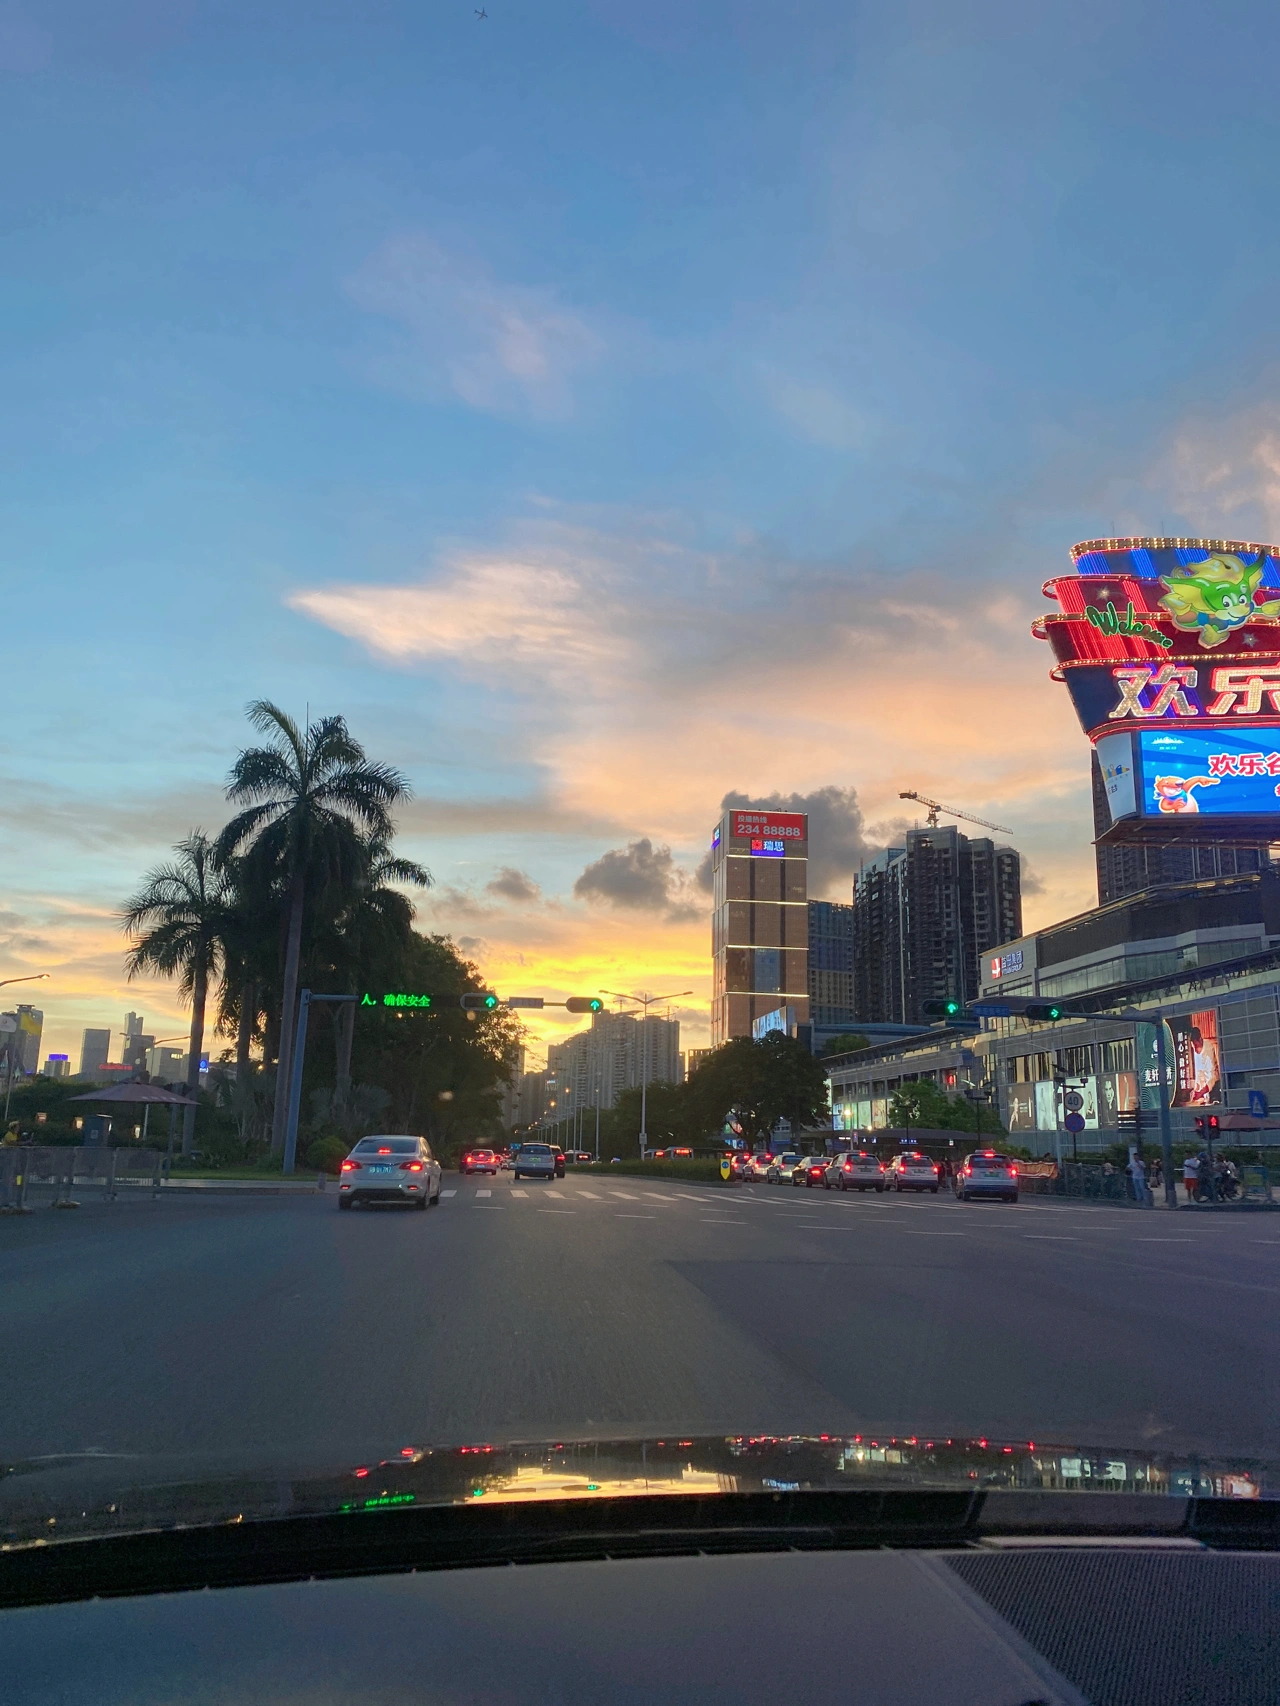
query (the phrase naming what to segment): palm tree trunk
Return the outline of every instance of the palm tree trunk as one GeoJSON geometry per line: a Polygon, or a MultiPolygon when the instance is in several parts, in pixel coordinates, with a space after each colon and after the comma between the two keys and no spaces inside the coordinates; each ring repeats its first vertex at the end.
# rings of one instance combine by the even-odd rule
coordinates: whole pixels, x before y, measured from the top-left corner
{"type": "Polygon", "coordinates": [[[335,1010],[336,1046],[336,1076],[335,1085],[338,1095],[345,1097],[349,1095],[351,1088],[351,1067],[356,1011],[356,1003],[352,1001],[336,1004],[335,1010]]]}
{"type": "Polygon", "coordinates": [[[236,1083],[239,1090],[244,1091],[249,1076],[251,1040],[256,1018],[257,986],[252,980],[247,980],[241,988],[236,1048],[236,1083]]]}
{"type": "MultiPolygon", "coordinates": [[[[207,992],[207,970],[205,962],[205,945],[201,940],[194,968],[192,1018],[190,1034],[187,1079],[193,1100],[198,1097],[207,992]]],[[[196,1106],[184,1107],[182,1154],[189,1155],[193,1152],[194,1143],[196,1106]]]]}
{"type": "Polygon", "coordinates": [[[304,881],[300,875],[295,881],[291,898],[284,973],[280,1027],[280,1045],[276,1076],[271,1145],[272,1154],[283,1154],[288,1111],[289,1087],[292,1057],[304,907],[304,881]]]}

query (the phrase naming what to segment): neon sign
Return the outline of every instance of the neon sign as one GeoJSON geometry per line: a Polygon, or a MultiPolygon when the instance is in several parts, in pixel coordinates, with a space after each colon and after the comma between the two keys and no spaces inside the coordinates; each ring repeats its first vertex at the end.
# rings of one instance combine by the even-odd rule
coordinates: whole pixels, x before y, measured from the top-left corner
{"type": "Polygon", "coordinates": [[[1166,649],[1174,646],[1174,640],[1164,635],[1154,626],[1144,622],[1135,615],[1133,602],[1129,600],[1124,618],[1118,614],[1113,603],[1109,600],[1103,611],[1094,605],[1086,606],[1085,613],[1086,619],[1104,634],[1123,634],[1141,636],[1166,649]]]}

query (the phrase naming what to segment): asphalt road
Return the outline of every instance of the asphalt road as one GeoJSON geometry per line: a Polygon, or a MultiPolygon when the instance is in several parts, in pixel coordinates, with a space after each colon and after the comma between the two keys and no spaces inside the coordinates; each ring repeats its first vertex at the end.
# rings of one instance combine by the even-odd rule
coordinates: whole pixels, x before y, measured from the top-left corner
{"type": "Polygon", "coordinates": [[[761,1185],[728,1190],[589,1176],[517,1185],[448,1176],[438,1209],[337,1212],[336,1195],[126,1201],[0,1221],[0,1457],[93,1452],[344,1461],[411,1443],[677,1432],[872,1432],[955,1435],[1280,1458],[1280,1216],[1187,1214],[1037,1203],[956,1205],[949,1197],[852,1197],[761,1185]]]}

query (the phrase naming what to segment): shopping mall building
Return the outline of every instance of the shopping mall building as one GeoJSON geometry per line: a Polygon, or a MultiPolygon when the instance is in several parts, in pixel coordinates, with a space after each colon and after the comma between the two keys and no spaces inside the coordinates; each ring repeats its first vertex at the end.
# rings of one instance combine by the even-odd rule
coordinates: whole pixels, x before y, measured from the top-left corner
{"type": "MultiPolygon", "coordinates": [[[[1142,1088],[1159,1084],[1155,1063],[1138,1052],[1153,1031],[1121,1013],[1164,1018],[1174,1141],[1192,1138],[1197,1110],[1208,1106],[1268,1117],[1272,1108],[1280,1118],[1280,875],[1269,869],[1225,879],[1166,886],[1096,909],[995,950],[983,960],[980,1002],[1029,997],[1085,1003],[1098,1017],[1039,1024],[1021,1017],[983,1019],[981,1028],[936,1027],[931,1033],[836,1057],[828,1065],[834,1123],[838,1129],[872,1133],[889,1125],[889,1099],[902,1083],[924,1078],[997,1112],[1012,1141],[1037,1153],[1070,1151],[1073,1139],[1065,1130],[1064,1093],[1074,1089],[1081,1098],[1084,1130],[1074,1136],[1076,1151],[1101,1150],[1120,1138],[1118,1114],[1139,1107],[1142,1088]]],[[[1280,1139],[1280,1132],[1261,1129],[1257,1141],[1280,1139]]]]}

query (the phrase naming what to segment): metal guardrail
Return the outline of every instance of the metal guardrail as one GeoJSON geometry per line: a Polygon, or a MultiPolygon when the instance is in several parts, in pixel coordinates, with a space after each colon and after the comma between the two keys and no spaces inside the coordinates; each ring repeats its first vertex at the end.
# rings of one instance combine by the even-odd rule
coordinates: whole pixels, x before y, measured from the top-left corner
{"type": "Polygon", "coordinates": [[[71,1206],[79,1201],[73,1193],[82,1189],[104,1201],[113,1201],[122,1189],[134,1191],[148,1186],[157,1193],[164,1182],[166,1157],[161,1149],[94,1146],[42,1146],[20,1145],[0,1148],[0,1212],[21,1213],[30,1207],[32,1194],[54,1206],[71,1206]]]}

